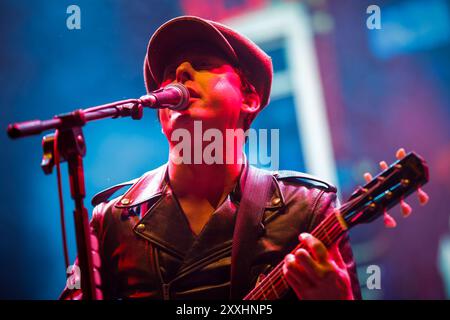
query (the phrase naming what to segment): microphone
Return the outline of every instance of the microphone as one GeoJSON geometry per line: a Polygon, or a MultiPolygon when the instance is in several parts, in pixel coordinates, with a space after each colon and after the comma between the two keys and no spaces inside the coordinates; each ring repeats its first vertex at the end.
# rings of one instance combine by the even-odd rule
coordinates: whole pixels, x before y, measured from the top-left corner
{"type": "Polygon", "coordinates": [[[145,107],[156,108],[154,109],[164,108],[168,108],[172,110],[183,110],[187,108],[189,103],[190,95],[188,89],[183,85],[179,83],[173,83],[175,84],[170,84],[163,88],[151,92],[147,95],[140,97],[140,104],[145,107]]]}
{"type": "Polygon", "coordinates": [[[85,109],[79,109],[72,112],[56,115],[52,119],[44,120],[34,120],[9,124],[7,130],[7,132],[10,138],[18,138],[26,136],[35,135],[47,130],[54,129],[72,128],[78,126],[83,126],[90,121],[106,118],[114,118],[130,116],[135,120],[139,120],[142,116],[142,107],[148,107],[156,109],[163,108],[180,111],[188,107],[190,96],[188,89],[183,85],[179,83],[174,83],[143,96],[139,99],[127,99],[85,109]]]}

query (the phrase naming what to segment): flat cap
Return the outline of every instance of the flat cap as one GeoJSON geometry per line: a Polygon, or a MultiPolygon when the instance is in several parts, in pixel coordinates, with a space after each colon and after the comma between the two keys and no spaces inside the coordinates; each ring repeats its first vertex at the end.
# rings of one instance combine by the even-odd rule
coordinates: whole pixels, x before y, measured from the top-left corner
{"type": "Polygon", "coordinates": [[[148,92],[153,91],[159,88],[162,81],[164,69],[170,62],[168,60],[176,51],[190,43],[199,42],[206,43],[210,43],[223,52],[232,64],[241,70],[249,83],[253,85],[260,98],[261,108],[265,107],[269,101],[273,72],[272,62],[270,57],[260,48],[256,44],[246,37],[232,29],[222,24],[212,21],[193,16],[181,16],[168,21],[158,28],[152,36],[148,44],[147,51],[144,62],[144,77],[146,88],[148,92]]]}

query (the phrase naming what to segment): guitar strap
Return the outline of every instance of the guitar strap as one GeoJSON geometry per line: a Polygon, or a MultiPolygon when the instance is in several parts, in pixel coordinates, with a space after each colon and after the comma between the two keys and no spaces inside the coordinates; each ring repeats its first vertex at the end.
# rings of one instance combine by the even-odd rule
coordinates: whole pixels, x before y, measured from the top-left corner
{"type": "Polygon", "coordinates": [[[231,278],[230,299],[236,300],[241,299],[250,291],[250,271],[254,256],[257,241],[261,231],[263,215],[271,188],[273,178],[270,172],[248,165],[243,193],[237,213],[236,221],[233,235],[233,239],[231,261],[231,278]]]}

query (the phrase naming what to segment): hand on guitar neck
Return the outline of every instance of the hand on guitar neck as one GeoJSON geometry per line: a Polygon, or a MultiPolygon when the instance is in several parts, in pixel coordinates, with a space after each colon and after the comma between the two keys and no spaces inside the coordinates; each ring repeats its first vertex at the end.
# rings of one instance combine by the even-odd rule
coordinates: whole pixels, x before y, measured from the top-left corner
{"type": "MultiPolygon", "coordinates": [[[[337,300],[340,299],[353,299],[351,283],[347,268],[341,256],[336,242],[327,248],[325,244],[317,238],[307,233],[303,233],[299,236],[300,244],[296,249],[284,258],[283,273],[284,277],[299,299],[312,299],[316,300],[329,299],[337,300]]],[[[396,226],[396,221],[384,209],[384,223],[388,228],[392,228],[396,226]]],[[[412,210],[410,206],[401,198],[400,202],[402,215],[405,217],[409,216],[412,210]]],[[[420,204],[425,205],[428,201],[428,195],[418,187],[417,192],[420,204]]],[[[397,151],[396,156],[400,160],[406,156],[406,151],[402,148],[397,151]]],[[[369,185],[373,179],[371,173],[365,173],[364,178],[369,185]]],[[[387,171],[388,165],[382,160],[380,164],[381,169],[387,171]]],[[[362,193],[367,192],[367,189],[362,189],[362,193]]],[[[383,181],[383,176],[377,179],[383,181]]]]}
{"type": "Polygon", "coordinates": [[[336,244],[328,249],[325,246],[320,240],[307,233],[303,233],[298,237],[304,247],[296,250],[294,254],[288,254],[285,258],[283,273],[289,285],[294,291],[299,299],[304,299],[325,300],[329,299],[334,300],[348,300],[353,299],[353,295],[350,278],[347,269],[336,244]]]}

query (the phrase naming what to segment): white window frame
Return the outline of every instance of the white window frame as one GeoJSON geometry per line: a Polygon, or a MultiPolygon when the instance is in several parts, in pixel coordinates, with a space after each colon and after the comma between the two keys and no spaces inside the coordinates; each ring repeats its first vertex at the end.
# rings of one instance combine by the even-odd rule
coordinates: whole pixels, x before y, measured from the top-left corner
{"type": "Polygon", "coordinates": [[[223,22],[250,38],[256,43],[264,43],[280,39],[284,41],[286,45],[287,72],[274,74],[271,96],[272,100],[288,95],[293,95],[300,138],[302,143],[305,166],[307,172],[327,180],[336,185],[338,184],[330,132],[319,70],[312,26],[307,10],[302,3],[280,3],[260,10],[241,15],[223,22]]]}

